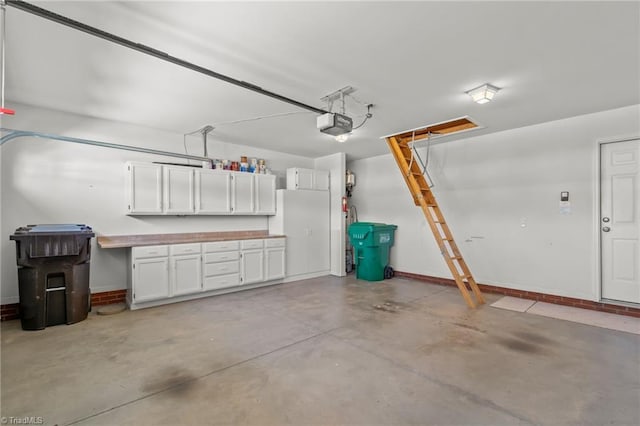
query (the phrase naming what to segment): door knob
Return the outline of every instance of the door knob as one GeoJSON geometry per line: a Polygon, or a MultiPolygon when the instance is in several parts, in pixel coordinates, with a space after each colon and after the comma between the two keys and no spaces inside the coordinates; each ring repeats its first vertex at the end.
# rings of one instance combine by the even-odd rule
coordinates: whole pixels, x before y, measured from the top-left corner
{"type": "Polygon", "coordinates": [[[610,232],[610,227],[606,226],[605,225],[602,229],[603,232],[610,232]]]}
{"type": "Polygon", "coordinates": [[[608,223],[610,220],[610,218],[608,217],[603,217],[602,220],[603,222],[608,223]]]}

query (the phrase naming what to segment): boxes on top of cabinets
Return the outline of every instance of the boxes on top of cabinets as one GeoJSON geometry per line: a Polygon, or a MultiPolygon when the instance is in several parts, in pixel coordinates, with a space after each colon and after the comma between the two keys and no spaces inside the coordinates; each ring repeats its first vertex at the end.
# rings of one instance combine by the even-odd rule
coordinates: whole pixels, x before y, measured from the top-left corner
{"type": "Polygon", "coordinates": [[[297,168],[289,168],[287,171],[287,189],[290,190],[302,189],[313,190],[322,190],[326,191],[329,190],[329,171],[324,170],[297,168]]]}

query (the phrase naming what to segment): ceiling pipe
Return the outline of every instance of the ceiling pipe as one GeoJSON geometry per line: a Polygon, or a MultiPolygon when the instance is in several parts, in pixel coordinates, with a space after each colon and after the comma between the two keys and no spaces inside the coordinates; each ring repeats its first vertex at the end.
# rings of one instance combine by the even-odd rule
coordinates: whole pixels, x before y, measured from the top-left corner
{"type": "Polygon", "coordinates": [[[207,134],[215,129],[214,128],[214,127],[210,125],[207,125],[202,128],[201,132],[203,136],[203,143],[204,148],[203,150],[205,159],[206,158],[208,158],[207,139],[207,134]]]}
{"type": "Polygon", "coordinates": [[[213,160],[205,157],[164,151],[141,147],[116,144],[86,139],[70,137],[66,136],[29,131],[18,130],[6,128],[0,128],[0,132],[9,132],[0,138],[0,146],[11,140],[22,137],[35,137],[61,141],[95,146],[107,148],[139,152],[149,154],[179,158],[209,163],[213,169],[213,160]]]}
{"type": "Polygon", "coordinates": [[[264,89],[251,83],[235,79],[230,77],[170,55],[166,53],[142,44],[134,42],[58,14],[20,0],[6,0],[6,5],[32,14],[103,39],[177,65],[200,73],[278,100],[319,114],[324,114],[330,112],[289,98],[264,89]]]}

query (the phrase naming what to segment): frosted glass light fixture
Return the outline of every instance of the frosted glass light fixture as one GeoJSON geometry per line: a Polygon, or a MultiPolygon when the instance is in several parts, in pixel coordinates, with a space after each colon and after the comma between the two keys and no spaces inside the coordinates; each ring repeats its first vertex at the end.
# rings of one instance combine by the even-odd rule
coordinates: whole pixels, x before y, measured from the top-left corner
{"type": "Polygon", "coordinates": [[[335,140],[338,142],[343,143],[347,141],[350,135],[350,133],[345,133],[335,136],[335,140]]]}
{"type": "Polygon", "coordinates": [[[494,95],[501,89],[488,83],[484,84],[466,92],[476,103],[481,104],[487,103],[492,100],[494,95]]]}

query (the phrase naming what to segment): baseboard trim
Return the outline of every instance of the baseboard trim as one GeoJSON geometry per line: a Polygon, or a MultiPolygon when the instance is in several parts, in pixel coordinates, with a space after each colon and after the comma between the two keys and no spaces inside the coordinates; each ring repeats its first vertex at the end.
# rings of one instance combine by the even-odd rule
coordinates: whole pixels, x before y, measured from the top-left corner
{"type": "MultiPolygon", "coordinates": [[[[612,303],[596,302],[588,300],[548,294],[496,286],[478,283],[479,288],[486,293],[501,294],[507,296],[515,297],[544,302],[575,307],[640,318],[640,308],[633,307],[626,305],[617,305],[612,303]]],[[[395,271],[395,276],[409,278],[434,284],[458,287],[453,279],[444,278],[399,271],[395,271]]]]}
{"type": "Polygon", "coordinates": [[[8,304],[0,305],[0,321],[5,321],[17,319],[19,318],[19,303],[12,303],[8,304]]]}
{"type": "MultiPolygon", "coordinates": [[[[121,303],[125,303],[127,291],[125,288],[120,290],[115,290],[91,294],[91,306],[97,306],[121,303]]],[[[20,318],[19,303],[12,303],[10,304],[6,304],[0,305],[0,321],[6,321],[20,318]]]]}

